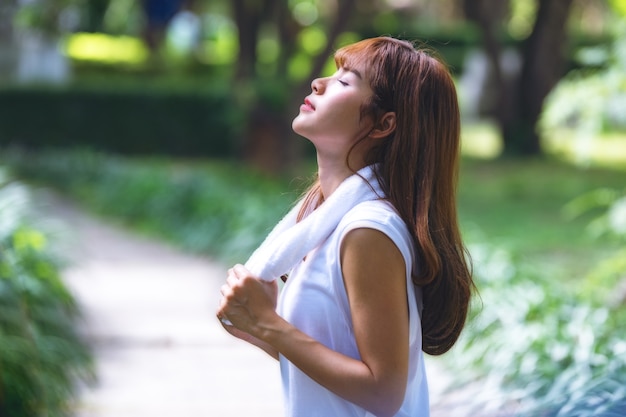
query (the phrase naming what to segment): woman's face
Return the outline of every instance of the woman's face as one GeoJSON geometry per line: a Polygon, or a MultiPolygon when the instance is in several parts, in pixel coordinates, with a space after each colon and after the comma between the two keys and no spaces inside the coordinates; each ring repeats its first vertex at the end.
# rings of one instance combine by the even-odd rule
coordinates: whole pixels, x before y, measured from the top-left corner
{"type": "Polygon", "coordinates": [[[367,135],[373,125],[371,118],[367,117],[361,118],[362,105],[369,100],[373,93],[362,71],[354,68],[339,68],[332,76],[328,77],[315,79],[312,83],[312,93],[306,97],[298,115],[293,121],[292,126],[295,132],[309,139],[316,147],[318,154],[325,154],[345,158],[348,151],[355,141],[367,135]]]}

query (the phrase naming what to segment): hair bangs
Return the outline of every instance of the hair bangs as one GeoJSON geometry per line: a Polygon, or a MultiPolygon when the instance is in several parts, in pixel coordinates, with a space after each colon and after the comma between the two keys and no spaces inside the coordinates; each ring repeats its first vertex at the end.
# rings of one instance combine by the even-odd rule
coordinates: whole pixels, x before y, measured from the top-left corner
{"type": "Polygon", "coordinates": [[[374,61],[375,49],[370,41],[362,41],[349,45],[345,46],[336,51],[334,58],[335,63],[337,68],[353,69],[357,69],[362,72],[365,71],[363,76],[369,79],[369,75],[366,70],[369,68],[374,61]]]}

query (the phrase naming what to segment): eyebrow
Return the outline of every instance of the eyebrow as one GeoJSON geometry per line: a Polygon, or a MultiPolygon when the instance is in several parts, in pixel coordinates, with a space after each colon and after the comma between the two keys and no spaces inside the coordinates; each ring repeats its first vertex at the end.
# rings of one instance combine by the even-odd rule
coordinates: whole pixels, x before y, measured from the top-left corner
{"type": "Polygon", "coordinates": [[[363,78],[362,74],[358,71],[358,70],[346,67],[342,67],[343,70],[355,74],[358,78],[362,80],[363,78]]]}

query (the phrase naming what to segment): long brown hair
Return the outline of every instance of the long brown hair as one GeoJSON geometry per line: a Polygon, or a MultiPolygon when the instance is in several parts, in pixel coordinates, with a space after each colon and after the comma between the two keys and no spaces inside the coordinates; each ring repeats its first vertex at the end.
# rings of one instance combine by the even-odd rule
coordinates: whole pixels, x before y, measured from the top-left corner
{"type": "MultiPolygon", "coordinates": [[[[416,251],[416,270],[413,277],[414,283],[422,288],[424,309],[421,316],[424,352],[433,355],[443,354],[453,346],[465,325],[471,294],[474,288],[468,255],[461,238],[457,217],[456,200],[460,139],[460,117],[455,86],[446,65],[425,50],[415,48],[412,43],[388,37],[379,37],[361,41],[339,49],[334,56],[337,67],[367,68],[365,76],[369,81],[374,96],[362,108],[362,117],[373,117],[375,121],[385,112],[396,112],[396,130],[372,149],[366,157],[368,164],[378,163],[377,177],[383,190],[413,235],[416,251]]],[[[315,184],[310,190],[305,201],[311,204],[321,204],[319,184],[315,184]]]]}

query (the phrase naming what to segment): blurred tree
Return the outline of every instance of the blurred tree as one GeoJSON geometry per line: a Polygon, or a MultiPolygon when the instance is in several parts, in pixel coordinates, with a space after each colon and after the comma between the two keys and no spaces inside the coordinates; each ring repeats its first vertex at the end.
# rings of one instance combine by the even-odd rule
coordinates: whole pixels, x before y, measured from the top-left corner
{"type": "Polygon", "coordinates": [[[91,0],[83,3],[84,13],[84,22],[82,26],[82,29],[88,32],[106,32],[104,22],[106,13],[112,1],[110,0],[91,0]]]}
{"type": "Polygon", "coordinates": [[[138,2],[134,0],[83,0],[80,4],[80,21],[77,30],[81,32],[96,33],[102,33],[118,35],[136,35],[140,34],[147,23],[147,18],[144,17],[144,1],[138,2]]]}
{"type": "Polygon", "coordinates": [[[543,136],[550,139],[550,146],[569,149],[569,153],[578,164],[588,166],[596,157],[592,149],[608,146],[607,136],[615,138],[615,151],[607,149],[602,162],[624,164],[620,157],[618,140],[623,148],[626,143],[626,111],[626,34],[626,3],[620,3],[616,0],[611,3],[613,15],[604,21],[604,31],[611,34],[612,40],[603,45],[590,46],[580,50],[577,57],[579,61],[588,66],[570,72],[562,79],[546,99],[539,124],[543,136]]]}
{"type": "Polygon", "coordinates": [[[17,50],[15,42],[13,18],[17,10],[17,0],[5,0],[0,3],[0,82],[4,82],[8,78],[10,78],[13,74],[17,60],[17,50]]]}
{"type": "Polygon", "coordinates": [[[275,173],[287,169],[298,160],[300,147],[291,130],[291,120],[295,114],[289,109],[295,109],[309,90],[311,79],[319,75],[336,45],[337,39],[347,28],[355,8],[356,0],[326,1],[324,5],[334,8],[333,13],[327,13],[328,19],[314,19],[316,24],[323,28],[325,39],[323,46],[313,58],[307,74],[296,80],[288,76],[288,63],[298,49],[298,39],[307,25],[298,22],[294,15],[294,3],[277,0],[233,0],[231,4],[239,35],[239,52],[235,79],[236,85],[235,92],[242,108],[247,116],[244,128],[242,132],[244,155],[248,160],[266,171],[275,173]],[[269,84],[285,92],[283,99],[268,103],[259,90],[267,88],[268,80],[260,75],[257,56],[260,32],[263,27],[271,27],[277,36],[280,47],[275,74],[269,84]]]}
{"type": "Polygon", "coordinates": [[[17,9],[17,0],[4,0],[0,5],[0,40],[10,40],[13,35],[13,17],[17,9]]]}
{"type": "Polygon", "coordinates": [[[493,89],[496,95],[492,111],[502,135],[505,155],[536,155],[541,153],[541,143],[536,127],[542,108],[544,99],[565,73],[567,43],[566,28],[573,0],[539,0],[535,21],[529,36],[524,40],[520,51],[521,67],[517,73],[505,74],[501,31],[504,16],[509,12],[510,0],[463,0],[465,15],[480,27],[483,37],[484,48],[491,66],[493,89]]]}
{"type": "Polygon", "coordinates": [[[235,76],[237,80],[245,80],[255,76],[255,68],[257,60],[257,45],[259,41],[259,32],[262,25],[270,19],[274,12],[280,13],[285,6],[282,1],[268,0],[232,0],[231,4],[234,18],[238,30],[239,42],[239,48],[236,72],[235,76]]]}

